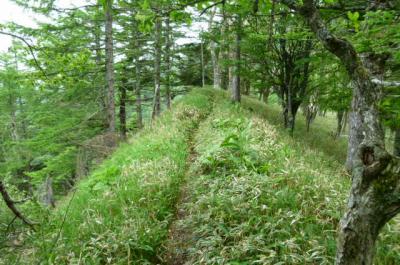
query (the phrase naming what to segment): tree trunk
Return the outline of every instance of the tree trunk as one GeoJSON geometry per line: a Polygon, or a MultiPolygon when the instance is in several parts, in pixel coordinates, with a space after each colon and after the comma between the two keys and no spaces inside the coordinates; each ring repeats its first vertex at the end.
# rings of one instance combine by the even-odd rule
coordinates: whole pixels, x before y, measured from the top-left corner
{"type": "MultiPolygon", "coordinates": [[[[220,53],[217,49],[217,44],[214,40],[210,40],[210,48],[211,58],[213,69],[213,85],[214,89],[221,88],[221,77],[219,61],[220,57],[219,55],[220,53]]],[[[209,20],[208,27],[209,32],[213,31],[212,30],[214,18],[216,11],[216,7],[212,12],[209,20]]]]}
{"type": "Polygon", "coordinates": [[[122,77],[122,81],[120,86],[119,87],[119,97],[120,95],[119,101],[120,105],[119,106],[119,110],[120,130],[120,134],[122,139],[126,139],[127,132],[126,115],[127,90],[126,87],[128,85],[128,81],[126,77],[128,75],[126,68],[124,72],[123,71],[124,76],[122,77]]]}
{"type": "Polygon", "coordinates": [[[160,17],[156,17],[155,28],[155,51],[154,80],[155,84],[154,95],[153,104],[152,119],[155,119],[155,117],[160,115],[161,110],[160,97],[161,84],[160,83],[160,78],[161,56],[161,42],[162,22],[160,17]]]}
{"type": "Polygon", "coordinates": [[[133,43],[133,49],[135,50],[134,54],[135,68],[135,93],[136,101],[135,99],[136,115],[136,127],[139,129],[143,128],[143,121],[142,106],[141,85],[141,64],[140,60],[141,48],[141,41],[140,43],[141,34],[138,28],[138,24],[134,24],[133,29],[133,35],[135,39],[133,43]]]}
{"type": "Polygon", "coordinates": [[[168,110],[171,106],[171,79],[171,32],[170,19],[169,14],[166,19],[166,42],[165,53],[166,59],[165,57],[166,67],[166,103],[168,110]]]}
{"type": "Polygon", "coordinates": [[[262,99],[265,104],[269,103],[268,102],[268,100],[270,93],[270,88],[264,88],[262,92],[262,99]]]}
{"type": "Polygon", "coordinates": [[[201,69],[202,83],[202,87],[205,87],[205,70],[204,53],[204,45],[202,39],[200,44],[201,48],[201,69]]]}
{"type": "Polygon", "coordinates": [[[397,128],[395,131],[394,148],[394,155],[400,157],[400,128],[397,128]]]}
{"type": "MultiPolygon", "coordinates": [[[[349,136],[347,154],[345,166],[345,167],[350,173],[352,170],[352,168],[357,156],[357,149],[358,147],[362,142],[364,138],[363,132],[359,128],[363,127],[362,126],[362,118],[357,112],[351,111],[349,115],[349,136]]],[[[352,108],[353,110],[356,106],[356,100],[357,100],[355,96],[353,96],[352,104],[352,108]]]]}
{"type": "Polygon", "coordinates": [[[235,67],[233,68],[232,85],[232,93],[231,100],[234,102],[240,102],[241,100],[240,82],[241,62],[241,31],[242,24],[241,17],[242,16],[238,15],[236,23],[236,37],[234,55],[235,67]]]}
{"type": "Polygon", "coordinates": [[[113,27],[112,4],[111,0],[106,0],[106,7],[105,11],[106,19],[105,31],[106,35],[105,37],[106,47],[106,69],[107,91],[107,116],[108,130],[111,132],[115,132],[115,110],[114,87],[114,70],[113,47],[113,27]]]}
{"type": "MultiPolygon", "coordinates": [[[[220,59],[224,60],[225,59],[229,58],[229,34],[228,36],[229,28],[229,22],[225,11],[223,6],[223,15],[221,31],[222,40],[220,41],[222,42],[221,49],[221,53],[220,59]]],[[[221,67],[221,85],[222,89],[227,90],[229,86],[229,68],[225,62],[220,61],[221,67]]]]}
{"type": "Polygon", "coordinates": [[[377,101],[379,96],[377,87],[372,81],[371,75],[363,65],[357,53],[351,43],[346,40],[338,38],[329,31],[322,20],[313,0],[303,0],[303,6],[296,6],[292,0],[282,0],[286,5],[300,13],[307,21],[311,29],[323,45],[332,53],[337,56],[345,67],[352,81],[354,90],[352,107],[353,117],[360,117],[361,125],[361,130],[364,136],[362,143],[357,147],[357,154],[352,164],[352,183],[347,210],[340,222],[336,256],[336,265],[371,265],[375,252],[375,244],[381,228],[392,218],[400,212],[400,167],[400,159],[391,155],[385,150],[383,132],[380,122],[377,101]]]}
{"type": "Polygon", "coordinates": [[[340,137],[342,131],[343,119],[344,115],[344,111],[340,110],[338,111],[337,112],[337,128],[336,132],[335,137],[336,138],[340,137]]]}

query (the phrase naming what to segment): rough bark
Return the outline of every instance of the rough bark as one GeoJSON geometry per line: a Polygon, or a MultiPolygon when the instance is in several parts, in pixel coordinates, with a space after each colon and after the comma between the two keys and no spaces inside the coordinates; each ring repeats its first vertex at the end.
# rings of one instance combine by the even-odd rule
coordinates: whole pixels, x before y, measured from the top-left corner
{"type": "Polygon", "coordinates": [[[172,44],[171,41],[171,32],[170,19],[169,14],[166,19],[166,40],[165,53],[166,73],[166,103],[168,110],[171,106],[171,48],[172,44]]]}
{"type": "Polygon", "coordinates": [[[241,100],[240,82],[241,62],[241,36],[242,20],[240,15],[238,15],[236,23],[236,34],[235,49],[233,54],[234,56],[234,66],[232,74],[232,91],[231,100],[234,102],[240,102],[241,100]]]}
{"type": "Polygon", "coordinates": [[[162,26],[162,22],[160,17],[156,17],[155,28],[155,41],[154,46],[155,44],[154,51],[155,49],[154,68],[154,81],[155,85],[154,90],[153,108],[152,115],[152,119],[160,115],[161,109],[160,97],[161,83],[160,84],[161,79],[160,75],[161,61],[161,42],[162,26]]]}
{"type": "Polygon", "coordinates": [[[400,199],[398,195],[400,191],[400,159],[391,155],[385,150],[383,132],[380,122],[377,104],[378,90],[372,80],[371,74],[365,68],[351,43],[343,39],[338,38],[329,31],[322,20],[313,0],[303,0],[303,6],[296,6],[296,1],[281,1],[298,12],[306,19],[311,29],[326,49],[338,57],[345,67],[352,81],[354,90],[353,95],[352,111],[361,119],[361,126],[364,139],[357,149],[357,155],[353,162],[352,169],[352,184],[346,212],[340,222],[336,258],[336,265],[368,265],[372,264],[375,251],[375,244],[381,228],[392,218],[400,212],[400,199]]]}
{"type": "Polygon", "coordinates": [[[107,116],[108,130],[111,132],[115,132],[115,114],[114,77],[114,69],[113,46],[113,24],[112,5],[111,1],[107,0],[106,3],[105,13],[106,19],[105,31],[106,55],[106,70],[107,92],[107,116]]]}

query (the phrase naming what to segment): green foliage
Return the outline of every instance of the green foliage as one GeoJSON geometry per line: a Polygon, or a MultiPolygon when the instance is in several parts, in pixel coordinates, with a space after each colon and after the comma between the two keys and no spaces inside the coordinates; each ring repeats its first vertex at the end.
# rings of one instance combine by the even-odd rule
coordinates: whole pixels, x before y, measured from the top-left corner
{"type": "MultiPolygon", "coordinates": [[[[300,143],[287,136],[280,128],[263,119],[259,115],[274,119],[278,113],[264,115],[271,110],[261,103],[254,105],[255,100],[246,99],[245,106],[256,108],[257,115],[227,103],[220,94],[216,106],[212,113],[200,128],[196,140],[196,150],[198,157],[191,168],[192,176],[189,180],[190,201],[183,206],[190,214],[178,223],[184,231],[189,231],[192,240],[188,243],[188,264],[332,264],[335,256],[336,228],[343,211],[350,183],[341,164],[334,158],[323,153],[324,146],[310,147],[307,142],[300,143]]],[[[399,255],[387,249],[396,249],[396,244],[400,239],[392,234],[399,230],[398,222],[393,222],[383,233],[383,241],[379,245],[377,264],[396,264],[400,259],[399,255]]],[[[322,123],[315,131],[324,131],[327,124],[322,123]]],[[[325,138],[325,143],[332,140],[325,138]]],[[[346,149],[341,149],[342,156],[346,149]]],[[[325,137],[329,134],[325,131],[325,137]]]]}
{"type": "Polygon", "coordinates": [[[174,205],[178,195],[180,183],[186,167],[185,165],[188,154],[188,139],[193,129],[206,114],[209,109],[209,100],[204,91],[195,91],[174,105],[174,112],[167,112],[153,125],[146,128],[127,143],[120,146],[113,156],[102,164],[90,177],[78,183],[74,192],[63,200],[54,212],[40,220],[41,224],[38,232],[30,236],[24,243],[33,247],[30,251],[20,252],[17,258],[13,252],[2,253],[2,259],[10,264],[20,259],[26,263],[67,264],[81,262],[88,264],[124,264],[131,262],[138,264],[153,264],[157,262],[157,253],[168,232],[168,227],[174,212],[174,205]]]}

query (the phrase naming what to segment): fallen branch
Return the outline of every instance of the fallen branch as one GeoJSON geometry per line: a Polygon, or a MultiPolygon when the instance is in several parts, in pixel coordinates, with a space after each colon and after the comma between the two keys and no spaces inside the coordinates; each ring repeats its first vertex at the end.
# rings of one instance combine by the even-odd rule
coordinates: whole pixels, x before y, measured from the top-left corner
{"type": "Polygon", "coordinates": [[[0,192],[4,201],[9,209],[13,212],[15,216],[22,220],[25,224],[29,226],[34,230],[35,230],[34,225],[31,221],[24,217],[20,211],[15,207],[15,203],[11,198],[8,193],[2,181],[0,181],[0,192]]]}

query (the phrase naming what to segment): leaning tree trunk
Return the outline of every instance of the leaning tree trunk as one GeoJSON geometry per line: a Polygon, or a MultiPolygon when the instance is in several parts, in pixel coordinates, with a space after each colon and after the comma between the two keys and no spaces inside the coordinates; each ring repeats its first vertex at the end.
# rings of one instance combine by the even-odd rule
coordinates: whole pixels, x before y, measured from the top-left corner
{"type": "Polygon", "coordinates": [[[107,92],[107,116],[108,130],[111,132],[115,132],[115,114],[114,81],[114,70],[113,47],[113,30],[112,2],[111,0],[107,0],[106,3],[105,13],[106,17],[105,33],[106,55],[106,70],[107,92]]]}
{"type": "Polygon", "coordinates": [[[353,96],[352,111],[356,117],[360,117],[361,127],[364,137],[362,143],[358,146],[352,166],[352,184],[346,212],[340,221],[336,257],[336,265],[369,265],[373,263],[376,241],[382,227],[391,219],[400,212],[400,159],[391,155],[385,150],[383,129],[380,123],[377,101],[379,97],[378,89],[373,82],[370,74],[362,63],[352,44],[345,40],[335,37],[326,27],[313,0],[303,0],[303,6],[297,6],[294,1],[288,0],[281,1],[301,14],[307,21],[311,29],[326,48],[340,59],[352,81],[353,87],[353,96]]]}
{"type": "Polygon", "coordinates": [[[155,84],[154,95],[153,104],[152,119],[156,118],[155,117],[160,115],[161,110],[160,95],[161,85],[160,83],[161,79],[160,75],[161,61],[161,38],[162,22],[160,17],[156,17],[155,28],[155,51],[154,80],[155,84]]]}

